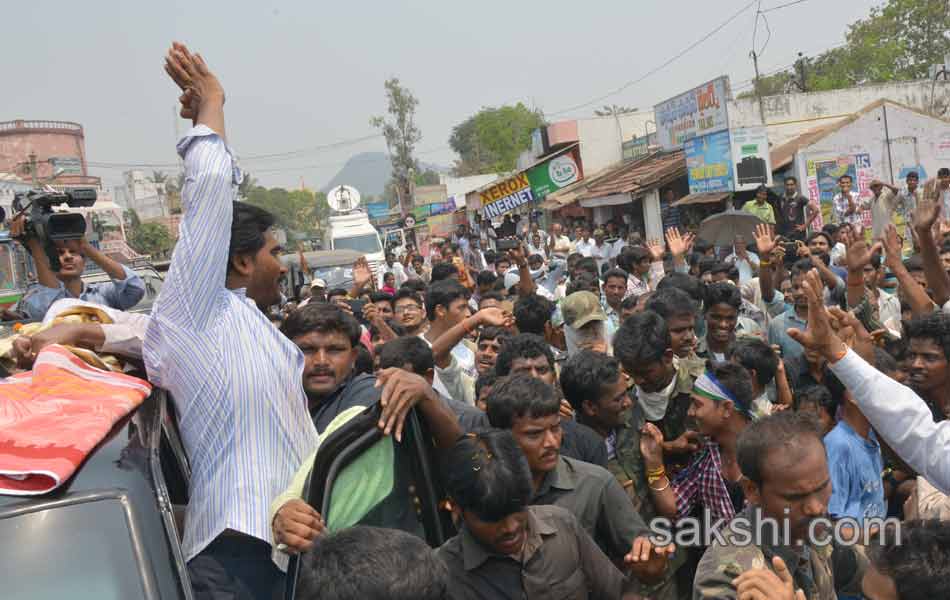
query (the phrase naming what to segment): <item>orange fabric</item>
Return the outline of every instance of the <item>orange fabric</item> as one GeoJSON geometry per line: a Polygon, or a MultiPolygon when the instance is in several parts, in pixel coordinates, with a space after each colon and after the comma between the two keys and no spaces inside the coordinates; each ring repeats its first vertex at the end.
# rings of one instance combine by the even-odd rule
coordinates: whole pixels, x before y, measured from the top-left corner
{"type": "Polygon", "coordinates": [[[69,479],[92,449],[99,444],[117,422],[141,404],[151,391],[151,385],[141,379],[92,367],[62,346],[55,345],[42,349],[31,371],[0,380],[0,494],[25,495],[43,494],[53,490],[69,479]]]}

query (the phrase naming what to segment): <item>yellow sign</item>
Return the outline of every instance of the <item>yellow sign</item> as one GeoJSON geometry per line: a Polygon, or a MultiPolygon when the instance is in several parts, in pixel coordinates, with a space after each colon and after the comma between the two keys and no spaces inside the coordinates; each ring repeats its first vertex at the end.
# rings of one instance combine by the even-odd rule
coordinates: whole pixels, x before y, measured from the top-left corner
{"type": "Polygon", "coordinates": [[[526,172],[523,172],[514,177],[492,186],[486,190],[480,193],[481,205],[484,207],[493,202],[517,193],[526,188],[531,187],[526,172]]]}

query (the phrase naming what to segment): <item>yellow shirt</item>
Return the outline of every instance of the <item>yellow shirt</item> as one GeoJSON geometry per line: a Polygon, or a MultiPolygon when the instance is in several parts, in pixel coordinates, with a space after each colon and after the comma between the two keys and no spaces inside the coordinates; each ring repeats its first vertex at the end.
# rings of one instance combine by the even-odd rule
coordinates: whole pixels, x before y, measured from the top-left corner
{"type": "Polygon", "coordinates": [[[759,205],[755,200],[744,203],[743,210],[758,217],[767,223],[772,224],[776,223],[773,207],[766,202],[759,205]]]}

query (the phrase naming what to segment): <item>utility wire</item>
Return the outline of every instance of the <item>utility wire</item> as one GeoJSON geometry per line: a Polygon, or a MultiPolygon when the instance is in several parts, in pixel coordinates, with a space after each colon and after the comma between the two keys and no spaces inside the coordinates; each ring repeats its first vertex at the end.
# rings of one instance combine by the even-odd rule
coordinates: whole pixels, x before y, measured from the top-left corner
{"type": "Polygon", "coordinates": [[[768,8],[760,12],[764,14],[770,12],[778,10],[799,4],[804,2],[808,0],[796,0],[794,1],[768,8]]]}
{"type": "Polygon", "coordinates": [[[665,68],[710,38],[731,23],[743,13],[755,4],[754,1],[747,4],[715,28],[699,39],[663,63],[652,69],[640,77],[625,83],[617,89],[588,101],[574,106],[553,112],[547,113],[546,111],[546,116],[555,116],[572,112],[579,109],[588,107],[618,94],[624,91],[634,85],[641,82],[665,68]]]}

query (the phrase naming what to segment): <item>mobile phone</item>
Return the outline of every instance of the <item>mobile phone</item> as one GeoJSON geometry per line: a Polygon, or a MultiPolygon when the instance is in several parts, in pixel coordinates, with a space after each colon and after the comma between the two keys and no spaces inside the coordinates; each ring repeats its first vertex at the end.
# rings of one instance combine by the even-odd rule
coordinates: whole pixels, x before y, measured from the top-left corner
{"type": "Polygon", "coordinates": [[[514,238],[504,238],[497,241],[496,246],[499,251],[508,251],[520,247],[520,241],[514,238]]]}
{"type": "Polygon", "coordinates": [[[363,309],[367,301],[358,299],[356,300],[349,300],[348,303],[352,311],[353,315],[356,319],[360,321],[364,320],[363,315],[363,309]]]}

